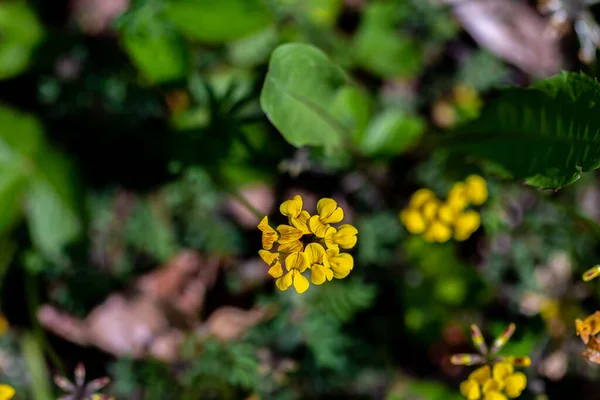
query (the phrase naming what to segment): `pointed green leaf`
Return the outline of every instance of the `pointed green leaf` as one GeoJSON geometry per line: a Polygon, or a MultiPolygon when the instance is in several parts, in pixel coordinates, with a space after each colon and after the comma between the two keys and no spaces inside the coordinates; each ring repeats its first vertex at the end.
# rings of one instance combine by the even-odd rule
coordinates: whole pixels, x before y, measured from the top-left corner
{"type": "Polygon", "coordinates": [[[381,113],[371,120],[362,138],[359,148],[365,154],[371,156],[393,156],[401,153],[415,144],[423,133],[426,125],[420,117],[409,115],[401,111],[393,110],[389,110],[381,113]]]}
{"type": "Polygon", "coordinates": [[[324,53],[315,47],[304,44],[293,43],[279,46],[272,54],[260,101],[263,111],[288,142],[297,147],[309,145],[333,147],[340,146],[343,141],[350,138],[350,130],[331,114],[331,109],[339,94],[347,85],[347,76],[340,67],[332,63],[324,53]]]}
{"type": "Polygon", "coordinates": [[[446,149],[489,160],[516,179],[524,179],[528,184],[543,188],[559,188],[576,181],[584,172],[600,168],[600,115],[597,110],[600,105],[600,84],[587,76],[570,73],[563,73],[525,89],[517,88],[507,89],[484,107],[479,118],[461,127],[444,143],[446,149]]]}

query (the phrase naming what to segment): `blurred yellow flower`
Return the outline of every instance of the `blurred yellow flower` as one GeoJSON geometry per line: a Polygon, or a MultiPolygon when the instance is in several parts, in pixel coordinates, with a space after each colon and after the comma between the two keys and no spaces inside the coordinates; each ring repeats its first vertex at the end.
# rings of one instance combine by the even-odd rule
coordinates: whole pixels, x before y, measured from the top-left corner
{"type": "Polygon", "coordinates": [[[342,279],[348,276],[354,265],[353,257],[346,253],[340,253],[340,249],[350,249],[356,245],[358,230],[350,224],[343,224],[336,228],[330,224],[340,223],[344,217],[344,211],[333,199],[323,198],[317,204],[318,215],[311,216],[308,211],[303,210],[303,199],[297,195],[291,199],[284,201],[280,206],[280,212],[288,218],[289,225],[282,224],[273,229],[269,224],[266,215],[261,221],[258,226],[262,233],[262,245],[263,249],[259,250],[259,256],[269,267],[268,273],[276,280],[276,286],[283,291],[293,286],[298,293],[302,293],[308,289],[310,281],[302,274],[310,268],[310,279],[313,284],[320,285],[335,278],[342,279]],[[305,240],[307,236],[311,236],[309,244],[305,240]]]}
{"type": "Polygon", "coordinates": [[[9,329],[10,326],[8,321],[4,315],[0,314],[0,335],[4,335],[9,329]]]}
{"type": "Polygon", "coordinates": [[[466,195],[470,202],[475,205],[480,205],[484,203],[488,197],[488,193],[486,181],[481,176],[475,175],[471,175],[465,179],[466,191],[466,195]]]}
{"type": "Polygon", "coordinates": [[[15,394],[15,391],[13,387],[9,385],[4,384],[0,384],[0,400],[9,400],[13,398],[15,394]]]}
{"type": "Polygon", "coordinates": [[[471,205],[480,205],[484,203],[488,196],[486,180],[476,175],[470,175],[465,182],[457,182],[450,188],[446,201],[440,201],[430,189],[419,189],[412,195],[407,207],[400,211],[399,218],[410,234],[423,235],[423,239],[429,242],[436,242],[443,243],[453,238],[458,241],[465,241],[481,226],[481,220],[479,212],[466,209],[471,205]]]}

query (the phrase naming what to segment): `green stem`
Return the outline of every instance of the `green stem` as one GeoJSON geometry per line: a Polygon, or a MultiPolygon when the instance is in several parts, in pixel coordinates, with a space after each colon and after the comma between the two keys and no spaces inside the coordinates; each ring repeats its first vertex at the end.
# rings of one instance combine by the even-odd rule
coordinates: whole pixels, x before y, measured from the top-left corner
{"type": "Polygon", "coordinates": [[[39,300],[37,292],[37,282],[36,275],[26,270],[25,279],[25,291],[27,302],[30,319],[35,337],[41,348],[45,350],[55,368],[59,370],[65,376],[65,370],[59,356],[50,345],[44,331],[37,318],[36,311],[39,307],[39,300]]]}
{"type": "Polygon", "coordinates": [[[256,216],[259,221],[264,217],[264,214],[262,213],[251,204],[250,203],[239,191],[233,188],[229,187],[225,190],[238,201],[249,211],[256,216]]]}

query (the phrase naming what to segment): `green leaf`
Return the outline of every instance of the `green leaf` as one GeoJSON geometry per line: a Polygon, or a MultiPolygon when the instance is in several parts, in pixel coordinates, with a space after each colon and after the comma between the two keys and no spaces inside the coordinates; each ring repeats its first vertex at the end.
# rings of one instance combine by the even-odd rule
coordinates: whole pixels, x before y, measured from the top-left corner
{"type": "Polygon", "coordinates": [[[27,332],[23,335],[21,343],[23,358],[27,366],[30,381],[36,383],[31,386],[31,395],[34,400],[49,400],[53,399],[52,392],[52,387],[50,383],[50,375],[46,365],[43,349],[33,333],[27,332]]]}
{"type": "Polygon", "coordinates": [[[147,29],[142,30],[136,29],[125,29],[123,33],[122,42],[125,49],[134,64],[151,83],[162,83],[182,78],[186,75],[188,67],[186,50],[182,41],[175,32],[171,30],[167,27],[157,22],[147,29]]]}
{"type": "Polygon", "coordinates": [[[279,46],[272,54],[268,71],[260,99],[261,107],[271,121],[289,143],[297,147],[309,145],[333,147],[340,147],[345,137],[350,135],[349,129],[327,112],[338,96],[340,91],[347,87],[347,77],[343,70],[332,63],[322,51],[310,45],[294,43],[279,46]]]}
{"type": "Polygon", "coordinates": [[[29,66],[33,49],[41,39],[43,35],[43,29],[35,14],[25,2],[17,1],[4,1],[0,3],[0,32],[1,36],[0,57],[0,79],[4,79],[12,77],[18,74],[24,70],[29,66]]]}
{"type": "Polygon", "coordinates": [[[166,18],[186,34],[195,39],[208,43],[223,43],[248,36],[265,28],[273,22],[273,17],[263,0],[173,0],[167,4],[165,12],[166,18]]]}
{"type": "Polygon", "coordinates": [[[402,19],[401,11],[397,4],[370,3],[366,7],[363,19],[354,38],[354,56],[358,65],[374,73],[386,78],[408,77],[417,73],[422,66],[423,62],[421,51],[416,41],[409,37],[399,33],[397,25],[402,19]]]}
{"type": "Polygon", "coordinates": [[[66,159],[60,154],[48,149],[37,161],[36,173],[30,179],[26,194],[26,214],[33,243],[48,256],[57,256],[64,245],[76,238],[81,232],[81,224],[77,210],[72,183],[72,170],[66,159]]]}
{"type": "Polygon", "coordinates": [[[416,143],[424,132],[426,124],[420,117],[408,115],[403,112],[394,110],[388,110],[378,115],[371,120],[363,136],[359,147],[362,152],[367,155],[372,156],[378,155],[383,156],[393,156],[401,153],[416,143]]]}
{"type": "Polygon", "coordinates": [[[484,107],[479,118],[461,127],[442,146],[449,150],[490,160],[515,179],[524,179],[528,184],[543,188],[560,188],[578,180],[583,172],[600,168],[600,114],[596,113],[600,98],[600,84],[587,76],[571,73],[562,73],[526,89],[514,88],[504,90],[499,96],[484,107]]]}

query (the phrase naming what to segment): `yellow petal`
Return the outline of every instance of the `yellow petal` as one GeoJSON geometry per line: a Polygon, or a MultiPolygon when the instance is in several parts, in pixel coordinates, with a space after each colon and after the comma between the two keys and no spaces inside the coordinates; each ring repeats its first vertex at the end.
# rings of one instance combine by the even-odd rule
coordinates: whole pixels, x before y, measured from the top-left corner
{"type": "Polygon", "coordinates": [[[460,392],[466,399],[471,400],[475,400],[480,399],[481,395],[479,384],[477,381],[472,380],[468,380],[464,381],[460,384],[460,392]]]}
{"type": "Polygon", "coordinates": [[[321,244],[317,243],[311,243],[306,246],[304,252],[308,259],[309,265],[321,263],[323,259],[323,255],[325,254],[325,250],[321,244]]]}
{"type": "Polygon", "coordinates": [[[287,225],[278,225],[277,230],[280,234],[279,243],[282,244],[288,242],[299,240],[303,235],[302,231],[294,227],[287,225]]]}
{"type": "Polygon", "coordinates": [[[419,208],[427,202],[428,200],[435,199],[435,195],[434,192],[428,189],[419,189],[412,195],[409,204],[409,208],[419,208]]]}
{"type": "Polygon", "coordinates": [[[280,212],[285,216],[292,218],[297,218],[300,214],[302,210],[303,205],[303,201],[301,196],[297,195],[290,200],[284,201],[280,206],[280,212]]]}
{"type": "Polygon", "coordinates": [[[261,230],[262,234],[262,245],[263,249],[268,250],[272,248],[275,241],[277,240],[278,236],[277,232],[268,224],[268,218],[266,215],[261,221],[258,226],[259,230],[261,230]]]}
{"type": "Polygon", "coordinates": [[[514,370],[513,366],[509,363],[505,362],[499,362],[495,364],[494,364],[493,368],[492,373],[493,378],[500,381],[504,381],[507,377],[513,374],[514,370]]]}
{"type": "Polygon", "coordinates": [[[278,253],[275,253],[264,250],[259,250],[259,255],[266,264],[270,266],[277,260],[279,256],[278,253]]]}
{"type": "Polygon", "coordinates": [[[328,198],[322,198],[317,204],[317,210],[320,219],[322,223],[337,223],[341,222],[344,216],[343,210],[338,206],[336,201],[332,199],[328,198]]]}
{"type": "Polygon", "coordinates": [[[474,380],[482,384],[486,381],[491,378],[491,369],[489,365],[485,365],[477,369],[470,374],[468,378],[470,380],[474,380]]]}
{"type": "Polygon", "coordinates": [[[258,229],[266,233],[271,233],[275,234],[277,232],[269,225],[268,221],[268,217],[266,215],[260,222],[258,225],[258,229]]]}
{"type": "Polygon", "coordinates": [[[467,177],[465,181],[467,198],[471,201],[470,202],[476,205],[480,205],[484,203],[488,198],[488,194],[487,185],[485,179],[480,176],[476,175],[472,175],[467,177]]]}
{"type": "Polygon", "coordinates": [[[312,216],[309,220],[309,227],[315,236],[322,238],[324,237],[327,230],[330,226],[329,224],[325,223],[324,223],[320,220],[319,216],[315,215],[316,216],[312,216]]]}
{"type": "Polygon", "coordinates": [[[288,271],[294,269],[298,270],[302,272],[307,269],[309,265],[307,257],[305,253],[301,252],[294,252],[286,257],[285,262],[286,267],[288,271]]]}
{"type": "Polygon", "coordinates": [[[303,250],[303,244],[298,240],[294,240],[296,241],[290,241],[279,245],[278,250],[281,253],[290,254],[295,252],[299,252],[303,250]]]}
{"type": "Polygon", "coordinates": [[[490,392],[486,393],[483,399],[484,400],[507,400],[506,395],[505,397],[502,393],[494,391],[495,392],[490,392]]]}
{"type": "Polygon", "coordinates": [[[276,280],[276,285],[281,291],[285,291],[286,290],[292,285],[293,279],[293,271],[288,272],[288,273],[281,277],[276,280]]]}
{"type": "Polygon", "coordinates": [[[274,278],[280,278],[283,274],[283,270],[282,266],[280,262],[276,262],[268,271],[268,274],[274,278]]]}
{"type": "Polygon", "coordinates": [[[354,261],[352,255],[345,253],[329,256],[330,252],[336,252],[336,249],[330,249],[326,251],[328,256],[327,256],[330,267],[333,272],[333,276],[337,279],[342,279],[346,277],[350,272],[353,268],[354,261]]]}
{"type": "Polygon", "coordinates": [[[0,384],[0,399],[3,400],[8,400],[13,398],[15,394],[15,392],[14,388],[9,385],[4,384],[0,384]]]}
{"type": "Polygon", "coordinates": [[[502,381],[496,379],[488,378],[482,385],[482,392],[485,393],[495,392],[497,391],[499,392],[503,390],[504,384],[502,381]]]}
{"type": "Polygon", "coordinates": [[[293,281],[294,287],[298,293],[302,293],[306,291],[308,289],[309,285],[307,278],[302,275],[298,270],[295,269],[290,272],[294,274],[293,277],[293,281]]]}
{"type": "Polygon", "coordinates": [[[304,211],[301,211],[298,217],[294,218],[290,217],[290,223],[295,227],[300,230],[305,234],[307,234],[311,233],[308,223],[311,216],[310,215],[306,210],[302,210],[304,211]]]}
{"type": "Polygon", "coordinates": [[[333,271],[325,266],[317,264],[314,264],[311,269],[311,280],[314,284],[319,285],[323,283],[327,280],[327,281],[331,281],[333,278],[333,271]]]}
{"type": "Polygon", "coordinates": [[[401,221],[405,226],[408,232],[412,234],[419,234],[423,233],[426,227],[426,223],[422,215],[417,209],[408,208],[401,211],[399,216],[401,221]]]}
{"type": "Polygon", "coordinates": [[[524,373],[518,372],[506,378],[504,382],[505,384],[505,391],[509,398],[515,398],[519,397],[521,393],[525,388],[527,384],[527,379],[524,373]]]}

